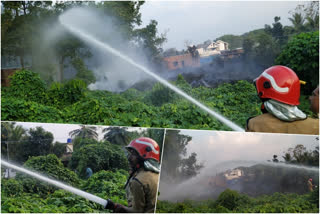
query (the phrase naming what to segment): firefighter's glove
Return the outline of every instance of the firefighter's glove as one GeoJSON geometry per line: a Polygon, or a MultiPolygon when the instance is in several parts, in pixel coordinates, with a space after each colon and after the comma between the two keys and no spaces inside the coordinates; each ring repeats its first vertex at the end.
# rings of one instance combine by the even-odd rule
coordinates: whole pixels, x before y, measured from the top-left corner
{"type": "Polygon", "coordinates": [[[124,206],[120,204],[115,204],[114,214],[115,213],[127,213],[127,212],[124,206]]]}
{"type": "Polygon", "coordinates": [[[106,204],[105,209],[114,210],[116,206],[116,204],[109,199],[107,199],[107,206],[106,204]]]}

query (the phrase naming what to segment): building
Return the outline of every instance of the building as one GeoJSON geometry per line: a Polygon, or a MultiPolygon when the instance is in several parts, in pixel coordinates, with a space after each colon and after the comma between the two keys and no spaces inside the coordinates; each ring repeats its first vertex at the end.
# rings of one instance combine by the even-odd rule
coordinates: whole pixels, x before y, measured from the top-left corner
{"type": "Polygon", "coordinates": [[[227,171],[224,175],[224,176],[226,179],[227,180],[231,180],[239,178],[242,176],[243,176],[243,171],[239,169],[232,169],[234,170],[227,171]]]}
{"type": "Polygon", "coordinates": [[[199,57],[191,57],[193,56],[189,53],[187,54],[179,55],[166,57],[163,59],[166,66],[168,70],[172,70],[181,69],[187,67],[199,67],[200,65],[200,61],[199,57]]]}
{"type": "Polygon", "coordinates": [[[228,50],[229,48],[229,44],[226,42],[219,40],[218,41],[210,43],[211,44],[203,45],[205,44],[199,45],[197,46],[197,50],[198,52],[200,57],[207,57],[219,54],[221,54],[221,51],[228,50]]]}
{"type": "Polygon", "coordinates": [[[10,86],[10,81],[9,77],[13,75],[16,71],[20,69],[21,68],[12,68],[8,69],[1,69],[1,85],[2,87],[6,87],[10,86]]]}
{"type": "Polygon", "coordinates": [[[231,50],[227,50],[221,51],[221,57],[224,59],[228,59],[237,58],[241,56],[244,52],[243,48],[236,48],[238,49],[231,50]]]}

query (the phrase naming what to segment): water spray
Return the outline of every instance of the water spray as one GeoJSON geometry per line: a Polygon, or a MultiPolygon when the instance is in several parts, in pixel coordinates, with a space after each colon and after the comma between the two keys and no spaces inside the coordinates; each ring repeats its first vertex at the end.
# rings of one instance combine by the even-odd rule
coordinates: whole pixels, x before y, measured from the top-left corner
{"type": "Polygon", "coordinates": [[[94,202],[99,204],[103,206],[105,208],[108,202],[107,200],[101,198],[94,195],[67,185],[44,176],[26,169],[9,163],[3,160],[1,160],[1,165],[3,165],[5,166],[24,173],[29,175],[38,179],[46,182],[70,192],[94,202]]]}
{"type": "Polygon", "coordinates": [[[244,129],[234,123],[221,115],[217,113],[198,101],[170,83],[156,74],[152,72],[145,67],[137,63],[132,59],[125,55],[121,53],[107,44],[100,41],[94,37],[90,35],[85,32],[74,27],[69,23],[67,22],[67,18],[63,18],[63,14],[59,18],[60,23],[67,29],[76,36],[77,36],[84,40],[89,42],[95,46],[102,48],[107,51],[124,60],[154,78],[161,83],[177,93],[202,109],[235,131],[244,132],[244,129]]]}

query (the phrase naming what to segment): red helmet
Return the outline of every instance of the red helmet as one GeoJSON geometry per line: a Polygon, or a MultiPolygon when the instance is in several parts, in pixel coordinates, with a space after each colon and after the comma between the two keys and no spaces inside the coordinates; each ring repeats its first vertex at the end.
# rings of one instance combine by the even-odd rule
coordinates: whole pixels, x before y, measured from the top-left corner
{"type": "Polygon", "coordinates": [[[287,67],[278,65],[279,66],[274,66],[267,69],[257,78],[254,80],[258,94],[259,98],[270,98],[286,104],[293,105],[299,105],[300,89],[300,82],[298,77],[293,70],[287,67]]]}
{"type": "Polygon", "coordinates": [[[160,149],[157,143],[157,142],[150,138],[144,137],[140,137],[130,142],[130,144],[125,148],[131,148],[138,152],[139,155],[144,159],[154,159],[159,162],[160,162],[160,149]]]}

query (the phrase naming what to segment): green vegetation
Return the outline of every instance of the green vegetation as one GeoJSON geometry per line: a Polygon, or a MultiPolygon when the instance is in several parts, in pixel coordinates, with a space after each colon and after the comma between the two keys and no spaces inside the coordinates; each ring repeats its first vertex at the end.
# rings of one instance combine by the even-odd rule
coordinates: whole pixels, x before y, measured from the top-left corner
{"type": "Polygon", "coordinates": [[[197,201],[187,200],[175,203],[171,202],[158,200],[157,205],[157,212],[164,213],[267,213],[296,213],[294,212],[303,213],[318,213],[319,209],[317,199],[319,190],[318,188],[313,192],[302,195],[275,193],[272,195],[267,195],[256,197],[250,197],[245,194],[241,194],[236,191],[233,191],[228,189],[221,193],[217,199],[218,200],[197,201]]]}
{"type": "MultiPolygon", "coordinates": [[[[100,197],[104,199],[111,199],[113,202],[127,205],[126,196],[124,186],[129,175],[128,170],[128,162],[122,145],[126,145],[132,140],[138,137],[150,137],[154,139],[158,142],[161,150],[164,133],[164,129],[151,129],[128,131],[126,127],[108,127],[103,130],[105,140],[98,141],[97,127],[80,125],[78,129],[75,129],[68,134],[73,138],[73,150],[72,157],[66,149],[66,145],[58,142],[53,143],[53,134],[44,130],[42,127],[31,128],[27,130],[13,122],[1,122],[1,139],[2,143],[1,156],[13,163],[18,163],[25,168],[38,173],[52,179],[82,190],[100,197]],[[90,167],[93,173],[90,177],[86,172],[87,167],[90,167]]],[[[111,212],[106,210],[100,205],[56,187],[26,174],[19,172],[12,178],[5,178],[5,167],[1,172],[1,208],[3,213],[66,213],[111,212]]]]}
{"type": "MultiPolygon", "coordinates": [[[[43,91],[43,96],[39,98],[37,90],[34,94],[29,93],[27,98],[17,97],[12,95],[13,91],[24,86],[23,82],[14,83],[2,92],[2,106],[1,110],[2,120],[13,121],[51,122],[68,123],[99,124],[104,125],[125,126],[148,127],[168,127],[172,128],[230,130],[230,129],[202,110],[188,101],[180,97],[165,87],[156,83],[151,90],[142,92],[132,89],[120,94],[113,93],[106,91],[90,91],[85,87],[85,83],[79,80],[72,80],[63,84],[55,83],[50,88],[43,91]]],[[[257,96],[253,84],[246,81],[239,81],[235,83],[225,83],[214,89],[204,87],[192,88],[180,75],[177,81],[172,82],[183,90],[209,107],[219,112],[226,117],[240,126],[245,127],[247,118],[260,114],[260,101],[257,96]]],[[[12,77],[14,80],[16,75],[21,76],[25,75],[30,76],[31,71],[25,71],[23,70],[18,72],[12,77]]],[[[307,99],[302,99],[303,110],[307,110],[309,106],[307,99]]],[[[27,84],[33,84],[32,80],[27,84]]],[[[37,82],[40,80],[36,79],[33,81],[37,82]]]]}
{"type": "MultiPolygon", "coordinates": [[[[61,161],[53,153],[45,156],[37,156],[31,157],[24,163],[23,167],[39,172],[47,177],[51,178],[93,194],[105,199],[109,198],[116,203],[126,204],[124,185],[128,176],[126,159],[124,154],[118,145],[111,144],[108,142],[100,142],[92,140],[90,145],[83,144],[78,147],[79,152],[74,151],[74,155],[78,162],[76,162],[72,159],[72,165],[77,169],[76,173],[63,165],[61,161]],[[93,167],[94,173],[89,179],[85,180],[81,179],[83,175],[81,171],[81,167],[89,167],[93,167]],[[94,149],[94,151],[87,152],[92,147],[99,147],[94,149]],[[81,153],[84,148],[87,153],[81,153]],[[104,162],[99,162],[99,160],[104,160],[104,162]],[[104,151],[108,151],[107,155],[104,151]],[[93,164],[92,160],[96,161],[93,164]]],[[[27,213],[41,213],[45,212],[50,213],[68,213],[109,212],[109,210],[105,210],[102,206],[75,195],[32,177],[22,173],[17,173],[16,177],[8,179],[2,178],[1,187],[1,196],[2,212],[27,213]]],[[[85,141],[89,139],[81,139],[85,141]]]]}

